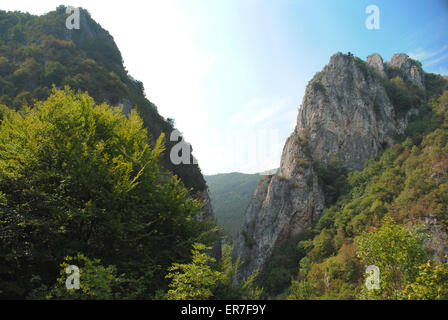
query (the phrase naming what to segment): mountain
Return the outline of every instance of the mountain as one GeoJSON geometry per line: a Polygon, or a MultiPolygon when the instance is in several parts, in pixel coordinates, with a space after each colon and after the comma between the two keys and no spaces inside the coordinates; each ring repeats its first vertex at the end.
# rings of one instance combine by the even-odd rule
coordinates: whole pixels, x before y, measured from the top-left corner
{"type": "MultiPolygon", "coordinates": [[[[111,35],[92,19],[87,10],[80,8],[80,29],[67,29],[64,24],[67,17],[65,6],[60,6],[54,11],[41,16],[36,16],[25,13],[0,11],[0,103],[17,108],[24,102],[32,106],[34,99],[42,100],[48,97],[52,84],[61,87],[67,86],[87,92],[99,103],[105,101],[113,105],[122,105],[125,113],[129,113],[135,106],[144,121],[150,137],[154,142],[163,131],[167,137],[174,128],[171,123],[158,114],[157,107],[146,98],[143,84],[129,75],[124,66],[122,57],[111,35]]],[[[198,165],[173,165],[169,159],[169,153],[164,153],[163,166],[179,176],[187,187],[191,188],[196,192],[205,192],[206,185],[198,165]]],[[[174,143],[164,139],[168,150],[174,143]]]]}
{"type": "Polygon", "coordinates": [[[260,172],[257,174],[264,175],[268,175],[277,174],[278,172],[278,168],[274,169],[268,170],[261,172],[260,172]]]}
{"type": "MultiPolygon", "coordinates": [[[[0,261],[0,295],[5,298],[45,297],[45,291],[57,282],[58,269],[65,257],[78,255],[79,261],[96,267],[100,261],[121,274],[112,285],[118,284],[125,298],[153,298],[160,290],[167,291],[169,281],[165,276],[173,262],[189,262],[192,244],[199,241],[207,245],[214,244],[212,254],[218,258],[221,253],[220,240],[211,242],[214,237],[213,213],[205,181],[197,164],[174,165],[170,160],[170,149],[178,142],[172,142],[167,138],[175,128],[172,123],[159,114],[155,105],[146,98],[143,84],[130,76],[123,65],[123,59],[111,35],[92,19],[86,9],[80,9],[80,29],[67,29],[65,22],[68,16],[64,5],[40,17],[26,13],[0,11],[0,119],[2,140],[1,147],[0,236],[1,240],[0,261]],[[156,142],[163,136],[164,151],[156,142]],[[33,137],[40,141],[31,145],[33,137]]],[[[92,274],[106,270],[99,267],[92,274]]],[[[110,294],[110,288],[104,291],[110,294]]]]}
{"type": "Polygon", "coordinates": [[[247,174],[234,172],[229,173],[204,176],[208,186],[212,205],[217,220],[217,224],[221,227],[234,239],[243,224],[243,214],[247,207],[251,199],[256,187],[262,176],[261,174],[247,174]]]}
{"type": "MultiPolygon", "coordinates": [[[[261,271],[261,278],[272,287],[278,286],[270,292],[278,294],[280,280],[289,282],[292,276],[296,275],[299,260],[303,266],[311,261],[317,269],[321,260],[339,254],[341,243],[333,247],[334,242],[342,239],[352,251],[354,238],[367,228],[377,226],[383,214],[366,223],[355,233],[349,230],[349,221],[361,219],[360,212],[352,210],[350,218],[343,216],[338,224],[314,230],[320,224],[326,226],[323,214],[327,208],[332,208],[333,216],[343,215],[338,207],[331,207],[340,200],[359,191],[361,187],[355,183],[346,182],[356,172],[363,169],[368,161],[393,148],[408,134],[409,128],[419,133],[422,142],[422,134],[435,130],[434,123],[443,123],[443,111],[436,109],[438,98],[447,87],[446,82],[441,76],[424,73],[419,62],[403,54],[395,54],[389,62],[384,63],[379,54],[373,54],[364,61],[350,54],[335,53],[322,71],[316,74],[307,86],[298,115],[296,128],[284,145],[278,174],[264,177],[260,182],[244,215],[244,225],[235,242],[233,258],[240,257],[243,263],[238,279],[248,278],[256,270],[261,271]],[[312,248],[322,248],[322,243],[331,244],[323,256],[314,260],[310,257],[312,248]],[[442,114],[442,120],[432,120],[437,114],[442,114]],[[297,243],[307,243],[297,250],[297,243]],[[279,264],[287,267],[279,269],[279,264]]],[[[428,247],[435,243],[438,251],[448,253],[447,233],[440,233],[445,227],[446,212],[437,217],[433,213],[421,212],[420,222],[430,218],[433,232],[428,247]]],[[[387,199],[370,197],[368,202],[372,207],[372,202],[384,203],[385,212],[392,214],[395,194],[391,194],[387,199]]],[[[447,180],[445,171],[435,185],[436,189],[447,180]]],[[[351,253],[351,261],[356,265],[356,257],[351,253]]],[[[411,221],[410,216],[402,222],[411,221]]],[[[317,277],[326,278],[320,273],[317,277]]],[[[403,203],[396,210],[404,207],[403,203]]]]}
{"type": "MultiPolygon", "coordinates": [[[[151,144],[163,133],[166,151],[177,143],[167,140],[174,128],[171,122],[159,115],[155,105],[147,99],[142,82],[136,80],[126,71],[121,54],[111,35],[92,19],[88,11],[80,8],[80,29],[67,29],[65,23],[67,16],[65,6],[59,6],[56,10],[41,16],[36,16],[25,13],[0,11],[0,103],[17,109],[25,103],[32,107],[35,99],[44,100],[48,97],[53,83],[58,89],[68,85],[73,89],[88,92],[98,103],[105,102],[112,105],[122,105],[125,115],[135,108],[143,119],[151,144]]],[[[179,177],[187,188],[191,190],[191,194],[204,200],[206,204],[204,208],[205,216],[214,219],[205,181],[198,164],[184,164],[174,165],[169,158],[169,152],[164,152],[161,160],[163,167],[179,177]]]]}

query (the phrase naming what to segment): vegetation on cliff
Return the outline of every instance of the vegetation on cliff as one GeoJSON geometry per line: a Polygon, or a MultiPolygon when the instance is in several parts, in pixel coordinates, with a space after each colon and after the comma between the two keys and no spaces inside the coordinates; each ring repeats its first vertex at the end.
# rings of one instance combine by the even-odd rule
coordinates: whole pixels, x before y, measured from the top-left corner
{"type": "MultiPolygon", "coordinates": [[[[428,245],[430,240],[427,219],[435,219],[445,234],[448,229],[448,99],[447,82],[437,75],[427,75],[427,79],[436,80],[429,83],[428,101],[419,115],[413,117],[400,143],[386,150],[376,159],[370,160],[362,171],[350,172],[347,177],[349,193],[340,195],[336,203],[326,209],[319,220],[310,231],[314,236],[298,243],[296,250],[307,252],[298,265],[299,271],[289,290],[289,299],[342,299],[371,298],[390,299],[447,298],[448,285],[445,280],[448,267],[443,249],[428,245]],[[368,265],[377,265],[380,270],[380,290],[367,291],[365,287],[365,270],[368,265]],[[433,87],[438,82],[438,88],[433,87]]],[[[327,189],[338,184],[339,178],[326,181],[327,189]]]]}
{"type": "MultiPolygon", "coordinates": [[[[44,100],[48,98],[53,84],[59,89],[67,85],[76,90],[87,92],[98,103],[106,102],[111,105],[124,104],[126,108],[136,108],[150,136],[150,143],[154,144],[162,132],[168,137],[173,129],[172,123],[160,116],[155,105],[146,98],[142,82],[132,78],[124,67],[122,57],[111,35],[92,19],[87,10],[80,9],[82,28],[69,30],[64,26],[67,16],[65,6],[60,6],[56,10],[41,16],[37,16],[26,13],[0,11],[0,103],[17,110],[25,104],[31,107],[35,104],[35,100],[44,100]]],[[[194,193],[206,190],[206,184],[198,165],[173,165],[169,160],[169,153],[165,153],[160,157],[163,167],[178,175],[188,189],[192,188],[194,193]]],[[[165,144],[168,149],[175,143],[165,139],[165,144]]]]}

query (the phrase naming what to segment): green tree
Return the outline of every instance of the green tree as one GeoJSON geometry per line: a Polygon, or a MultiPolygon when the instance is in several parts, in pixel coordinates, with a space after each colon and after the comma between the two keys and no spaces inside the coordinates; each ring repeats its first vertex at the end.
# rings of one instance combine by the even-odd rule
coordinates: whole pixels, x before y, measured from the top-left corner
{"type": "Polygon", "coordinates": [[[208,219],[200,219],[201,200],[191,197],[179,179],[161,170],[159,159],[163,150],[162,135],[152,149],[147,142],[147,136],[142,120],[134,110],[127,118],[119,108],[114,108],[106,104],[98,105],[87,94],[75,93],[69,89],[59,90],[54,89],[48,100],[37,103],[33,110],[25,107],[18,112],[3,109],[0,127],[0,254],[0,286],[6,297],[25,297],[34,288],[29,281],[34,276],[39,276],[43,285],[50,287],[54,284],[58,273],[58,266],[65,256],[74,256],[79,252],[100,260],[107,265],[115,265],[118,273],[128,279],[118,290],[136,298],[150,298],[159,290],[166,290],[168,282],[165,278],[166,270],[173,262],[183,262],[189,259],[188,252],[195,241],[211,243],[214,231],[208,219]]]}
{"type": "Polygon", "coordinates": [[[234,263],[232,260],[232,246],[225,243],[222,247],[222,256],[218,268],[222,272],[222,276],[213,292],[214,297],[217,299],[236,300],[234,299],[254,300],[258,300],[261,296],[263,292],[263,288],[258,287],[255,282],[258,278],[258,271],[253,272],[249,278],[236,283],[235,281],[240,265],[240,260],[238,257],[234,263]]]}
{"type": "Polygon", "coordinates": [[[329,206],[335,203],[338,199],[341,196],[348,192],[348,188],[349,186],[347,180],[348,170],[344,166],[341,160],[334,158],[330,160],[327,166],[324,165],[317,162],[314,163],[315,170],[323,189],[326,203],[328,207],[329,206]]]}
{"type": "Polygon", "coordinates": [[[116,268],[113,266],[103,267],[99,259],[94,259],[92,260],[82,254],[78,253],[75,257],[66,257],[60,265],[60,276],[57,280],[57,284],[51,289],[49,294],[45,296],[48,299],[56,299],[97,300],[109,300],[114,298],[113,291],[113,287],[120,281],[116,274],[116,268]],[[79,269],[79,289],[68,289],[66,286],[66,280],[69,275],[66,272],[66,268],[70,265],[76,265],[79,269]]]}
{"type": "Polygon", "coordinates": [[[414,300],[448,300],[448,263],[438,263],[434,264],[429,261],[425,264],[418,267],[418,275],[415,281],[407,285],[404,291],[404,294],[407,299],[414,300]]]}
{"type": "Polygon", "coordinates": [[[51,61],[45,64],[44,75],[46,79],[48,84],[61,84],[62,81],[66,73],[66,69],[62,64],[57,61],[51,61]]]}
{"type": "Polygon", "coordinates": [[[192,255],[192,262],[188,264],[182,264],[174,263],[172,267],[169,268],[170,273],[166,277],[172,279],[170,285],[171,288],[167,294],[168,299],[172,300],[207,299],[213,296],[213,290],[217,283],[223,279],[223,272],[213,270],[209,264],[215,262],[215,259],[208,255],[204,250],[209,250],[212,248],[196,242],[193,246],[192,255]]]}
{"type": "Polygon", "coordinates": [[[425,262],[427,258],[423,244],[423,237],[415,231],[408,230],[405,226],[396,223],[390,218],[386,218],[383,225],[378,229],[363,233],[357,240],[358,249],[356,253],[365,266],[370,265],[374,265],[378,267],[380,271],[380,292],[374,292],[375,297],[387,299],[395,299],[400,298],[401,292],[406,284],[414,281],[418,274],[418,266],[425,262]]]}
{"type": "Polygon", "coordinates": [[[289,290],[289,295],[287,296],[287,300],[308,300],[312,298],[313,294],[315,294],[316,290],[313,286],[311,282],[307,281],[302,281],[292,280],[292,282],[291,286],[289,290]]]}

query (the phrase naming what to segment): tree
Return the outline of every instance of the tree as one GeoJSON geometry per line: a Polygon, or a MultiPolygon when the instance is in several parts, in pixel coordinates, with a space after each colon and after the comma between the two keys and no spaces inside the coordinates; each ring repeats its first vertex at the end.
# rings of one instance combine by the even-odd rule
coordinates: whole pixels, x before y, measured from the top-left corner
{"type": "Polygon", "coordinates": [[[192,198],[180,180],[161,170],[159,159],[163,149],[161,135],[152,149],[147,142],[147,134],[141,118],[133,110],[127,119],[119,108],[114,108],[106,104],[96,105],[93,99],[86,94],[75,93],[67,88],[63,90],[54,89],[47,101],[39,102],[31,109],[24,107],[18,112],[3,108],[0,130],[0,286],[5,297],[25,297],[34,289],[29,280],[38,275],[43,285],[50,287],[54,284],[58,273],[58,266],[65,256],[75,256],[79,251],[93,259],[100,259],[104,264],[116,266],[118,273],[127,279],[118,290],[134,298],[150,298],[159,290],[165,290],[168,284],[165,278],[166,270],[173,262],[183,262],[188,260],[188,253],[193,243],[199,240],[207,244],[213,241],[212,223],[206,219],[200,219],[201,200],[192,198]]]}
{"type": "Polygon", "coordinates": [[[374,292],[374,296],[387,299],[396,299],[401,297],[401,292],[407,283],[413,282],[416,278],[418,274],[418,266],[425,262],[427,258],[423,244],[423,237],[415,231],[408,230],[405,226],[396,223],[390,218],[386,218],[383,225],[378,229],[371,231],[364,232],[357,240],[357,255],[366,266],[370,265],[374,265],[378,267],[380,271],[380,292],[374,292]]]}
{"type": "Polygon", "coordinates": [[[448,263],[440,263],[434,264],[429,261],[425,264],[418,267],[418,275],[416,279],[413,283],[407,285],[404,291],[405,297],[411,300],[448,300],[448,263]]]}
{"type": "Polygon", "coordinates": [[[63,263],[61,263],[60,276],[57,280],[57,284],[51,289],[49,294],[44,298],[51,299],[68,299],[109,300],[114,298],[112,289],[120,280],[116,274],[116,268],[112,266],[105,267],[101,265],[101,261],[97,259],[92,260],[80,253],[79,253],[74,257],[66,257],[63,263]],[[66,269],[69,265],[76,265],[79,269],[79,289],[67,289],[66,284],[67,276],[66,269]]]}
{"type": "Polygon", "coordinates": [[[215,259],[211,257],[206,253],[201,251],[212,249],[200,243],[196,243],[193,245],[192,256],[192,262],[188,264],[180,264],[176,263],[171,267],[169,269],[170,273],[165,277],[173,279],[169,285],[172,289],[168,291],[167,296],[169,300],[207,299],[213,296],[212,292],[217,283],[223,279],[223,273],[219,271],[214,271],[209,264],[215,262],[215,259]]]}
{"type": "Polygon", "coordinates": [[[327,206],[334,204],[338,199],[341,196],[348,192],[348,184],[347,180],[348,170],[344,166],[341,160],[334,158],[330,160],[327,166],[325,166],[317,162],[314,163],[315,170],[318,177],[322,185],[327,206]]]}
{"type": "Polygon", "coordinates": [[[45,64],[44,75],[46,79],[48,84],[55,84],[60,85],[66,73],[66,69],[62,64],[57,61],[51,61],[45,64]]]}
{"type": "Polygon", "coordinates": [[[289,295],[287,296],[287,300],[307,300],[311,299],[313,295],[317,290],[313,286],[311,282],[304,280],[302,281],[292,280],[291,286],[289,290],[289,295]]]}
{"type": "Polygon", "coordinates": [[[244,300],[259,300],[263,292],[263,288],[258,287],[255,283],[258,278],[258,271],[254,271],[248,278],[236,283],[235,281],[240,265],[240,260],[238,257],[234,263],[232,260],[232,253],[233,249],[231,245],[227,244],[223,244],[222,249],[222,256],[218,268],[222,273],[222,277],[213,291],[213,295],[216,299],[233,300],[243,299],[244,300]]]}

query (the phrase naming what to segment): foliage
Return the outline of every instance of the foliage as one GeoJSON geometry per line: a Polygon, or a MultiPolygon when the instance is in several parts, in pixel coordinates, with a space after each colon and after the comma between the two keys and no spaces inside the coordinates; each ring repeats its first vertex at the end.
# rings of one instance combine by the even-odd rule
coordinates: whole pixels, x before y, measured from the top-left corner
{"type": "Polygon", "coordinates": [[[365,266],[374,265],[378,267],[380,271],[380,288],[379,293],[379,297],[390,299],[395,299],[399,298],[399,294],[403,289],[405,284],[413,282],[417,276],[417,268],[426,261],[427,257],[423,245],[423,238],[414,231],[408,230],[405,226],[393,223],[393,219],[387,218],[379,229],[363,233],[357,240],[357,254],[361,261],[365,266]]]}
{"type": "Polygon", "coordinates": [[[257,174],[244,174],[236,173],[219,174],[215,175],[205,176],[205,179],[209,188],[211,201],[216,219],[218,225],[224,229],[232,238],[235,238],[240,229],[243,224],[243,214],[247,207],[260,180],[264,176],[257,174]]]}
{"type": "Polygon", "coordinates": [[[126,118],[120,108],[114,108],[106,104],[96,105],[93,99],[86,94],[75,93],[67,88],[63,90],[53,89],[51,96],[45,101],[36,103],[33,109],[25,107],[18,112],[2,108],[2,120],[0,126],[0,196],[0,286],[5,297],[25,297],[33,288],[30,279],[35,275],[39,276],[43,285],[51,287],[55,281],[60,261],[67,256],[73,256],[80,252],[117,268],[117,273],[128,279],[116,290],[124,296],[136,298],[149,298],[158,290],[164,290],[168,284],[165,278],[166,269],[174,262],[182,262],[188,259],[186,253],[194,242],[199,240],[207,244],[213,241],[211,223],[206,219],[199,219],[202,202],[191,197],[181,181],[161,170],[159,159],[164,149],[161,135],[152,149],[148,144],[142,120],[134,110],[126,118]]]}
{"type": "Polygon", "coordinates": [[[424,91],[415,86],[404,81],[401,77],[397,75],[389,80],[382,80],[388,96],[391,101],[396,113],[398,117],[403,117],[411,108],[415,108],[420,106],[424,100],[424,91]]]}
{"type": "Polygon", "coordinates": [[[418,270],[418,275],[415,281],[407,286],[404,291],[405,297],[410,300],[448,300],[448,267],[447,263],[432,263],[429,260],[427,263],[420,266],[418,270]]]}
{"type": "Polygon", "coordinates": [[[314,164],[315,171],[323,188],[326,205],[329,206],[336,202],[338,198],[348,192],[348,184],[347,179],[348,171],[343,165],[342,161],[334,157],[326,166],[320,163],[316,162],[314,164]]]}
{"type": "Polygon", "coordinates": [[[266,262],[260,274],[260,278],[258,282],[264,289],[264,296],[275,296],[280,294],[286,290],[297,270],[299,261],[305,256],[305,250],[297,246],[297,243],[309,237],[310,237],[310,231],[306,231],[291,239],[284,242],[275,249],[266,262]]]}
{"type": "Polygon", "coordinates": [[[425,73],[425,82],[426,92],[428,100],[432,100],[442,95],[443,91],[448,89],[448,85],[447,80],[442,77],[441,75],[429,73],[425,73]]]}
{"type": "Polygon", "coordinates": [[[176,263],[168,270],[172,271],[165,277],[172,279],[170,285],[171,289],[167,292],[167,298],[175,300],[218,299],[245,299],[256,300],[261,296],[263,289],[255,286],[255,281],[257,277],[258,273],[254,272],[249,278],[241,281],[237,284],[234,284],[234,280],[237,274],[240,263],[239,258],[234,264],[231,257],[232,247],[228,244],[224,244],[222,258],[219,264],[214,264],[215,260],[207,252],[203,252],[212,248],[196,242],[193,246],[191,263],[185,264],[180,264],[176,263]]]}
{"type": "Polygon", "coordinates": [[[316,80],[312,85],[314,90],[319,91],[323,93],[325,93],[325,87],[320,80],[316,80]]]}
{"type": "Polygon", "coordinates": [[[256,282],[258,275],[258,271],[254,272],[248,279],[244,279],[236,284],[234,283],[240,266],[240,261],[239,257],[233,264],[232,259],[232,246],[226,243],[222,246],[222,257],[219,264],[219,269],[222,273],[222,277],[214,291],[214,297],[217,299],[234,300],[238,299],[251,300],[258,300],[261,296],[263,292],[263,288],[256,287],[256,282]]]}
{"type": "Polygon", "coordinates": [[[289,295],[287,296],[287,300],[310,300],[312,297],[316,289],[311,286],[313,285],[309,282],[303,281],[292,280],[291,286],[289,290],[289,295]]]}
{"type": "Polygon", "coordinates": [[[121,280],[116,275],[116,268],[112,266],[105,267],[101,265],[99,259],[95,259],[91,260],[82,254],[78,253],[75,257],[66,257],[61,265],[60,276],[57,280],[57,284],[51,289],[49,294],[45,297],[48,299],[70,299],[83,300],[88,299],[109,300],[113,298],[112,288],[121,280]],[[70,289],[66,288],[66,278],[67,280],[66,268],[70,265],[76,265],[79,269],[79,281],[80,289],[70,289]]]}
{"type": "Polygon", "coordinates": [[[222,272],[212,270],[208,263],[216,261],[206,253],[200,251],[209,250],[212,248],[199,243],[195,243],[193,245],[192,256],[193,254],[192,263],[186,264],[180,264],[176,263],[168,269],[171,272],[165,277],[173,279],[169,285],[172,289],[168,291],[167,295],[168,299],[175,300],[183,300],[206,299],[210,298],[213,294],[212,291],[217,282],[222,279],[222,272]]]}

